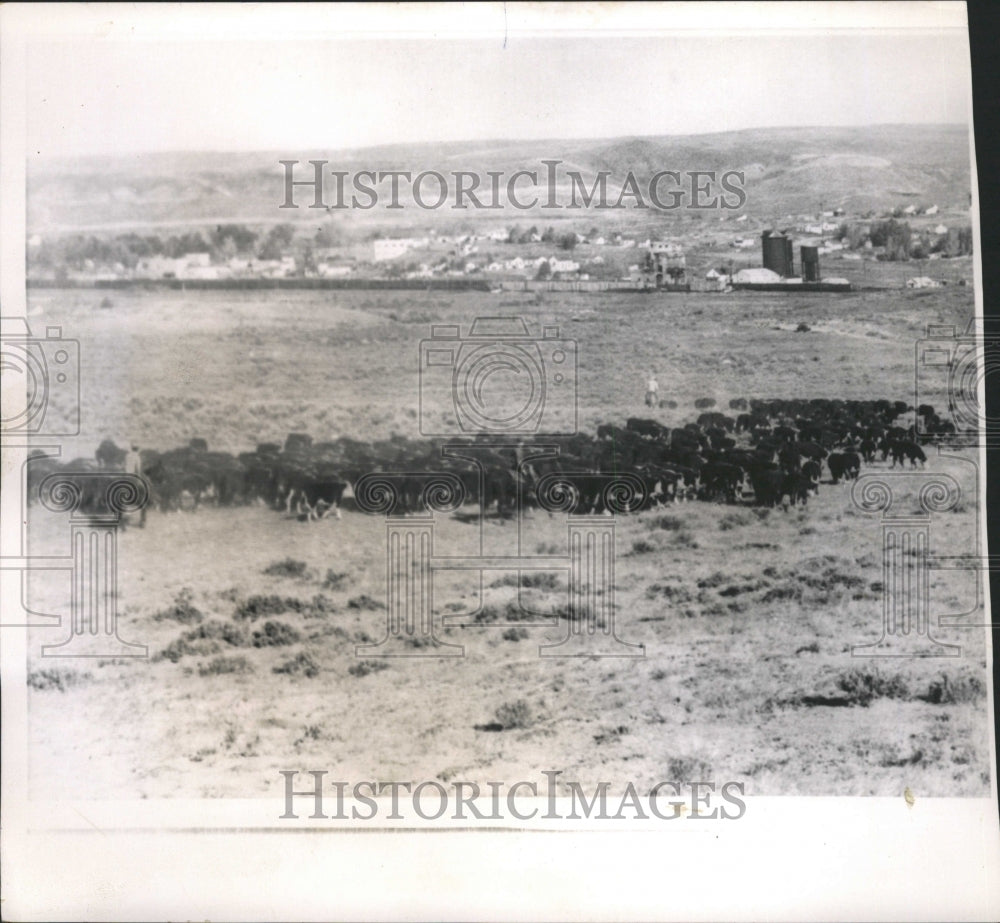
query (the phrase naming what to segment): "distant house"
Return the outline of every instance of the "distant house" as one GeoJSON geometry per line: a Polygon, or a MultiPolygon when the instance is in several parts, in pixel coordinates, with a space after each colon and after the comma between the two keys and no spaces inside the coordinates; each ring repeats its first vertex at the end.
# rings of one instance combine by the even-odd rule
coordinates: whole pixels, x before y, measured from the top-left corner
{"type": "Polygon", "coordinates": [[[903,209],[903,214],[910,216],[915,215],[917,211],[917,207],[914,205],[910,205],[903,209]]]}
{"type": "Polygon", "coordinates": [[[948,228],[942,224],[938,224],[933,230],[934,233],[938,235],[944,235],[948,233],[948,228]]]}
{"type": "Polygon", "coordinates": [[[343,264],[324,262],[318,266],[319,275],[324,278],[343,278],[353,274],[353,267],[347,264],[343,264]]]}
{"type": "Polygon", "coordinates": [[[906,287],[916,289],[935,288],[940,287],[940,283],[928,277],[924,276],[911,278],[906,281],[906,287]]]}
{"type": "Polygon", "coordinates": [[[373,258],[375,262],[380,262],[397,258],[405,254],[413,245],[414,241],[408,238],[390,238],[388,239],[377,239],[373,241],[373,258]]]}
{"type": "Polygon", "coordinates": [[[924,211],[924,215],[931,216],[938,214],[940,208],[936,205],[932,205],[924,211]]]}

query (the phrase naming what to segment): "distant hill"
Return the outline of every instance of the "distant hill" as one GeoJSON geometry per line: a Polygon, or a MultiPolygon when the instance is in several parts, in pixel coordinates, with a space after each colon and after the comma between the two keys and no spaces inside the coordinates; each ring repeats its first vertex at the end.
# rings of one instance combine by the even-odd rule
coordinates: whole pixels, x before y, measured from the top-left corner
{"type": "MultiPolygon", "coordinates": [[[[760,217],[813,212],[840,206],[853,213],[909,205],[967,206],[970,187],[969,129],[961,125],[888,125],[871,127],[758,129],[703,135],[581,140],[485,141],[385,146],[349,151],[292,151],[249,153],[163,153],[68,160],[32,159],[28,165],[28,225],[30,232],[211,223],[216,221],[273,222],[317,218],[315,209],[278,210],[283,194],[281,159],[328,159],[331,169],[474,171],[484,176],[487,171],[545,170],[540,161],[554,158],[588,178],[605,169],[612,174],[608,187],[617,191],[630,170],[641,183],[660,170],[738,170],[746,173],[746,213],[760,217]]],[[[487,218],[500,221],[532,216],[530,212],[488,211],[475,215],[442,208],[436,212],[408,209],[391,213],[380,208],[355,216],[370,221],[487,218]]],[[[598,218],[599,212],[540,212],[539,217],[598,218]]],[[[618,222],[629,213],[611,212],[618,222]]]]}

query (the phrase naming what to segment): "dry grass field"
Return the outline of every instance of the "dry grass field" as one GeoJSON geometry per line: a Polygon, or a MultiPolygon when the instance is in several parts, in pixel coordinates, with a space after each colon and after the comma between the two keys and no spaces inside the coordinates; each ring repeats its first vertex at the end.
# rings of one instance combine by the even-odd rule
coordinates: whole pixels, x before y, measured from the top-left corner
{"type": "MultiPolygon", "coordinates": [[[[984,632],[950,628],[939,636],[963,647],[961,659],[877,660],[851,657],[851,646],[879,639],[882,579],[879,517],[855,510],[848,485],[823,484],[807,508],[780,509],[695,502],[617,519],[616,618],[620,637],[646,646],[644,658],[540,660],[537,647],[565,633],[564,588],[556,576],[520,590],[526,603],[557,620],[548,627],[519,627],[509,608],[520,592],[510,577],[487,572],[482,583],[450,575],[435,584],[436,615],[467,616],[468,625],[440,627],[440,640],[465,647],[464,658],[360,660],[354,646],[385,633],[385,527],[382,519],[346,509],[342,519],[306,523],[260,506],[149,514],[147,526],[120,534],[118,603],[122,637],[149,645],[149,660],[62,662],[38,657],[38,647],[62,637],[58,628],[31,631],[31,784],[69,798],[261,796],[276,793],[279,769],[329,769],[337,778],[510,780],[551,768],[583,783],[705,779],[746,781],[748,793],[836,795],[985,795],[990,779],[984,632]]],[[[417,355],[432,322],[469,324],[476,315],[523,313],[532,324],[555,324],[578,344],[579,427],[641,415],[644,380],[651,368],[658,372],[662,397],[678,404],[656,415],[671,427],[697,417],[694,400],[711,396],[724,411],[732,397],[912,398],[914,344],[929,323],[966,324],[972,312],[971,288],[944,289],[831,295],[504,295],[383,292],[209,293],[38,291],[29,293],[30,322],[37,328],[57,324],[81,342],[83,431],[63,457],[90,456],[103,436],[164,450],[204,436],[212,449],[239,452],[298,430],[319,439],[418,436],[417,355]]],[[[975,467],[968,451],[959,458],[929,457],[928,471],[948,471],[964,486],[965,501],[932,521],[933,548],[969,550],[976,534],[975,467]]],[[[542,551],[566,545],[566,520],[537,512],[520,523],[489,518],[481,527],[496,536],[521,529],[525,549],[542,551]]],[[[975,608],[975,577],[933,572],[931,615],[975,608]]],[[[477,541],[480,524],[464,509],[461,516],[438,516],[436,542],[453,554],[477,541]]],[[[38,609],[66,614],[69,587],[35,578],[28,588],[38,609]]],[[[32,550],[59,549],[66,522],[34,516],[32,550]]]]}

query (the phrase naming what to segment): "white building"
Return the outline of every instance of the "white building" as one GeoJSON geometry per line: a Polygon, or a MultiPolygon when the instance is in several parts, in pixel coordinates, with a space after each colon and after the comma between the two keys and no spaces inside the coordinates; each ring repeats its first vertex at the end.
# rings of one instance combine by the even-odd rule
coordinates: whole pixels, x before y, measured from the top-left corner
{"type": "Polygon", "coordinates": [[[326,278],[342,278],[353,274],[353,267],[349,265],[327,263],[323,263],[318,266],[318,271],[320,276],[326,278]]]}
{"type": "MultiPolygon", "coordinates": [[[[377,239],[373,241],[373,260],[377,262],[398,258],[413,248],[427,246],[428,242],[426,238],[422,239],[408,238],[390,238],[386,239],[377,239]]],[[[438,238],[439,243],[445,238],[438,238]]]]}
{"type": "Polygon", "coordinates": [[[397,239],[376,239],[373,243],[373,261],[380,262],[397,258],[405,254],[410,248],[410,242],[408,239],[401,238],[397,239]]]}

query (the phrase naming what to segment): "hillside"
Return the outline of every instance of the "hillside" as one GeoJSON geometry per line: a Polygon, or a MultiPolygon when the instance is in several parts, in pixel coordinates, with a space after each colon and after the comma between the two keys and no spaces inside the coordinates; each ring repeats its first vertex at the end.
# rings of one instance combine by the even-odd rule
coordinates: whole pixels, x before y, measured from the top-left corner
{"type": "MultiPolygon", "coordinates": [[[[839,206],[853,212],[935,203],[943,208],[967,205],[970,186],[968,130],[960,125],[894,125],[857,128],[806,128],[760,129],[704,135],[582,140],[484,141],[389,146],[349,151],[294,151],[243,153],[163,153],[68,160],[35,159],[28,163],[28,228],[33,232],[209,223],[224,220],[268,222],[316,218],[315,210],[278,210],[283,196],[283,171],[279,159],[328,159],[331,170],[386,170],[491,171],[544,170],[541,160],[557,159],[586,178],[604,169],[611,172],[610,186],[616,193],[630,170],[642,184],[658,170],[738,170],[746,173],[747,212],[755,216],[814,212],[839,206]]],[[[446,207],[433,211],[419,210],[351,212],[352,219],[405,224],[438,219],[507,217],[506,211],[454,212],[446,207]]],[[[549,212],[546,217],[576,217],[582,213],[549,212]]],[[[625,213],[612,210],[604,214],[620,221],[625,213]]]]}

